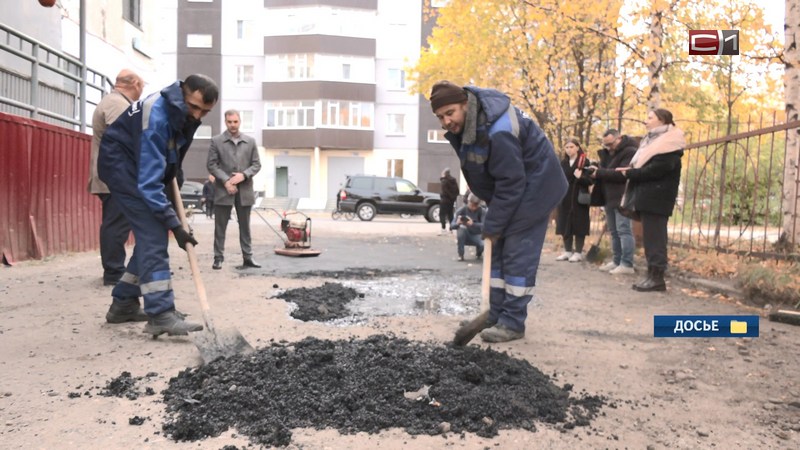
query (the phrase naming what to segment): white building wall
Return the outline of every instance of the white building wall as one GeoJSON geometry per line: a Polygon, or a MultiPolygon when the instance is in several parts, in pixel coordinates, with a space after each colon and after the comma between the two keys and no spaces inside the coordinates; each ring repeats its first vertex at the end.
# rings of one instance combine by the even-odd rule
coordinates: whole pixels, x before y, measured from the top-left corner
{"type": "Polygon", "coordinates": [[[419,117],[418,97],[409,93],[409,82],[398,83],[397,74],[414,64],[419,59],[421,26],[421,2],[401,2],[390,0],[378,0],[376,47],[376,96],[374,150],[370,170],[377,175],[388,175],[389,160],[403,160],[402,178],[418,183],[418,149],[419,117]],[[403,115],[402,133],[390,127],[390,115],[403,115]]]}

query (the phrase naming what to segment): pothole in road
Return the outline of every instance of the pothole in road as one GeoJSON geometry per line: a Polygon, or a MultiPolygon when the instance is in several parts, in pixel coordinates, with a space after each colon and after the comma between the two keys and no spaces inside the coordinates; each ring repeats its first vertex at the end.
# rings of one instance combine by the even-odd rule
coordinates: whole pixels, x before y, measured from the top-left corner
{"type": "Polygon", "coordinates": [[[444,277],[432,274],[424,275],[415,274],[367,279],[358,278],[336,282],[327,282],[318,287],[289,289],[278,293],[274,298],[280,298],[295,305],[289,315],[299,320],[328,322],[334,325],[348,325],[372,317],[402,315],[422,315],[426,314],[447,315],[466,315],[476,312],[480,304],[480,286],[475,280],[465,277],[444,277]]]}

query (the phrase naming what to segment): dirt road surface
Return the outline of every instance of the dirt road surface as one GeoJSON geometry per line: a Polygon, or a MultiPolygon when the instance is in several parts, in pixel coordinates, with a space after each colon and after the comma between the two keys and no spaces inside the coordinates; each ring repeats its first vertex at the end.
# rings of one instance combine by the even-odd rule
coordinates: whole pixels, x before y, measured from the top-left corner
{"type": "MultiPolygon", "coordinates": [[[[556,246],[548,244],[540,268],[534,303],[530,305],[526,339],[491,347],[530,362],[560,385],[574,384],[574,391],[605,396],[612,401],[590,425],[563,432],[543,423],[535,431],[503,430],[494,438],[454,434],[412,436],[397,428],[374,434],[340,435],[336,430],[294,429],[290,449],[424,449],[435,448],[570,449],[585,448],[676,449],[736,448],[747,449],[787,449],[800,447],[799,328],[761,320],[760,337],[751,339],[653,339],[653,314],[753,314],[751,310],[719,298],[698,298],[671,279],[667,293],[636,293],[629,288],[635,277],[605,275],[587,263],[555,263],[556,246]]],[[[235,431],[198,442],[174,442],[162,433],[164,406],[160,393],[180,370],[202,363],[191,339],[174,337],[153,340],[141,332],[142,324],[109,325],[103,320],[110,300],[110,288],[102,286],[99,256],[93,252],[20,263],[0,271],[0,448],[213,448],[253,445],[235,431]],[[108,382],[126,371],[139,380],[141,395],[134,399],[101,396],[108,382]]],[[[480,267],[469,248],[467,262],[457,262],[453,236],[438,236],[438,226],[418,218],[380,217],[372,223],[336,221],[321,215],[313,220],[314,246],[324,252],[317,258],[293,259],[272,254],[278,238],[253,216],[254,249],[263,269],[236,269],[241,260],[235,222],[229,226],[225,267],[219,271],[211,271],[213,222],[197,215],[193,220],[201,268],[217,327],[234,326],[256,347],[279,341],[295,342],[309,336],[327,340],[387,333],[418,341],[450,342],[460,320],[476,314],[480,301],[480,267]],[[320,286],[331,278],[302,275],[331,273],[349,268],[370,268],[404,275],[382,278],[376,296],[384,295],[390,304],[365,306],[362,319],[327,323],[306,322],[290,318],[290,304],[273,296],[287,289],[320,286]]],[[[202,322],[185,254],[173,243],[170,250],[178,308],[202,322]]]]}

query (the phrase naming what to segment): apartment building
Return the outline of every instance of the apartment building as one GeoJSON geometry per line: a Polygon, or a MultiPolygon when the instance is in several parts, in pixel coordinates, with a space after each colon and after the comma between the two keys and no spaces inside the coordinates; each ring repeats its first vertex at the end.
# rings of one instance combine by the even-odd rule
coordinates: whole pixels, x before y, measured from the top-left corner
{"type": "Polygon", "coordinates": [[[253,136],[262,148],[262,171],[256,181],[267,196],[299,198],[301,208],[322,209],[331,203],[346,175],[360,173],[401,176],[417,183],[418,173],[419,96],[409,94],[404,68],[414,64],[420,54],[422,1],[374,0],[237,0],[235,9],[223,0],[180,0],[178,4],[177,72],[179,77],[200,71],[219,81],[222,96],[220,104],[207,118],[185,163],[187,178],[205,177],[204,159],[210,136],[224,131],[223,112],[234,108],[241,112],[243,132],[253,136]]]}

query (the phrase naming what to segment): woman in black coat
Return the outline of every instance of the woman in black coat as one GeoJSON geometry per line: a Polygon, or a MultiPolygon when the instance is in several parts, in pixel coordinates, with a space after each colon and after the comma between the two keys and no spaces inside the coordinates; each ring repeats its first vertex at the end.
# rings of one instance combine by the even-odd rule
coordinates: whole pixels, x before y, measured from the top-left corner
{"type": "Polygon", "coordinates": [[[622,206],[626,209],[635,211],[642,223],[644,248],[648,266],[648,276],[632,286],[634,290],[645,292],[666,290],[664,275],[667,266],[668,222],[674,208],[679,188],[682,164],[681,159],[686,144],[683,132],[675,125],[671,112],[665,109],[657,109],[649,112],[645,125],[648,131],[631,161],[631,167],[618,168],[628,179],[628,186],[623,197],[622,206]]]}
{"type": "Polygon", "coordinates": [[[556,234],[561,235],[563,239],[565,251],[555,259],[559,261],[579,262],[583,260],[582,253],[586,236],[590,234],[590,224],[589,205],[580,204],[577,199],[581,190],[588,192],[588,188],[592,183],[589,173],[582,169],[590,164],[578,140],[574,138],[570,138],[564,147],[565,155],[561,162],[562,169],[568,182],[568,189],[559,206],[556,222],[556,234]]]}

